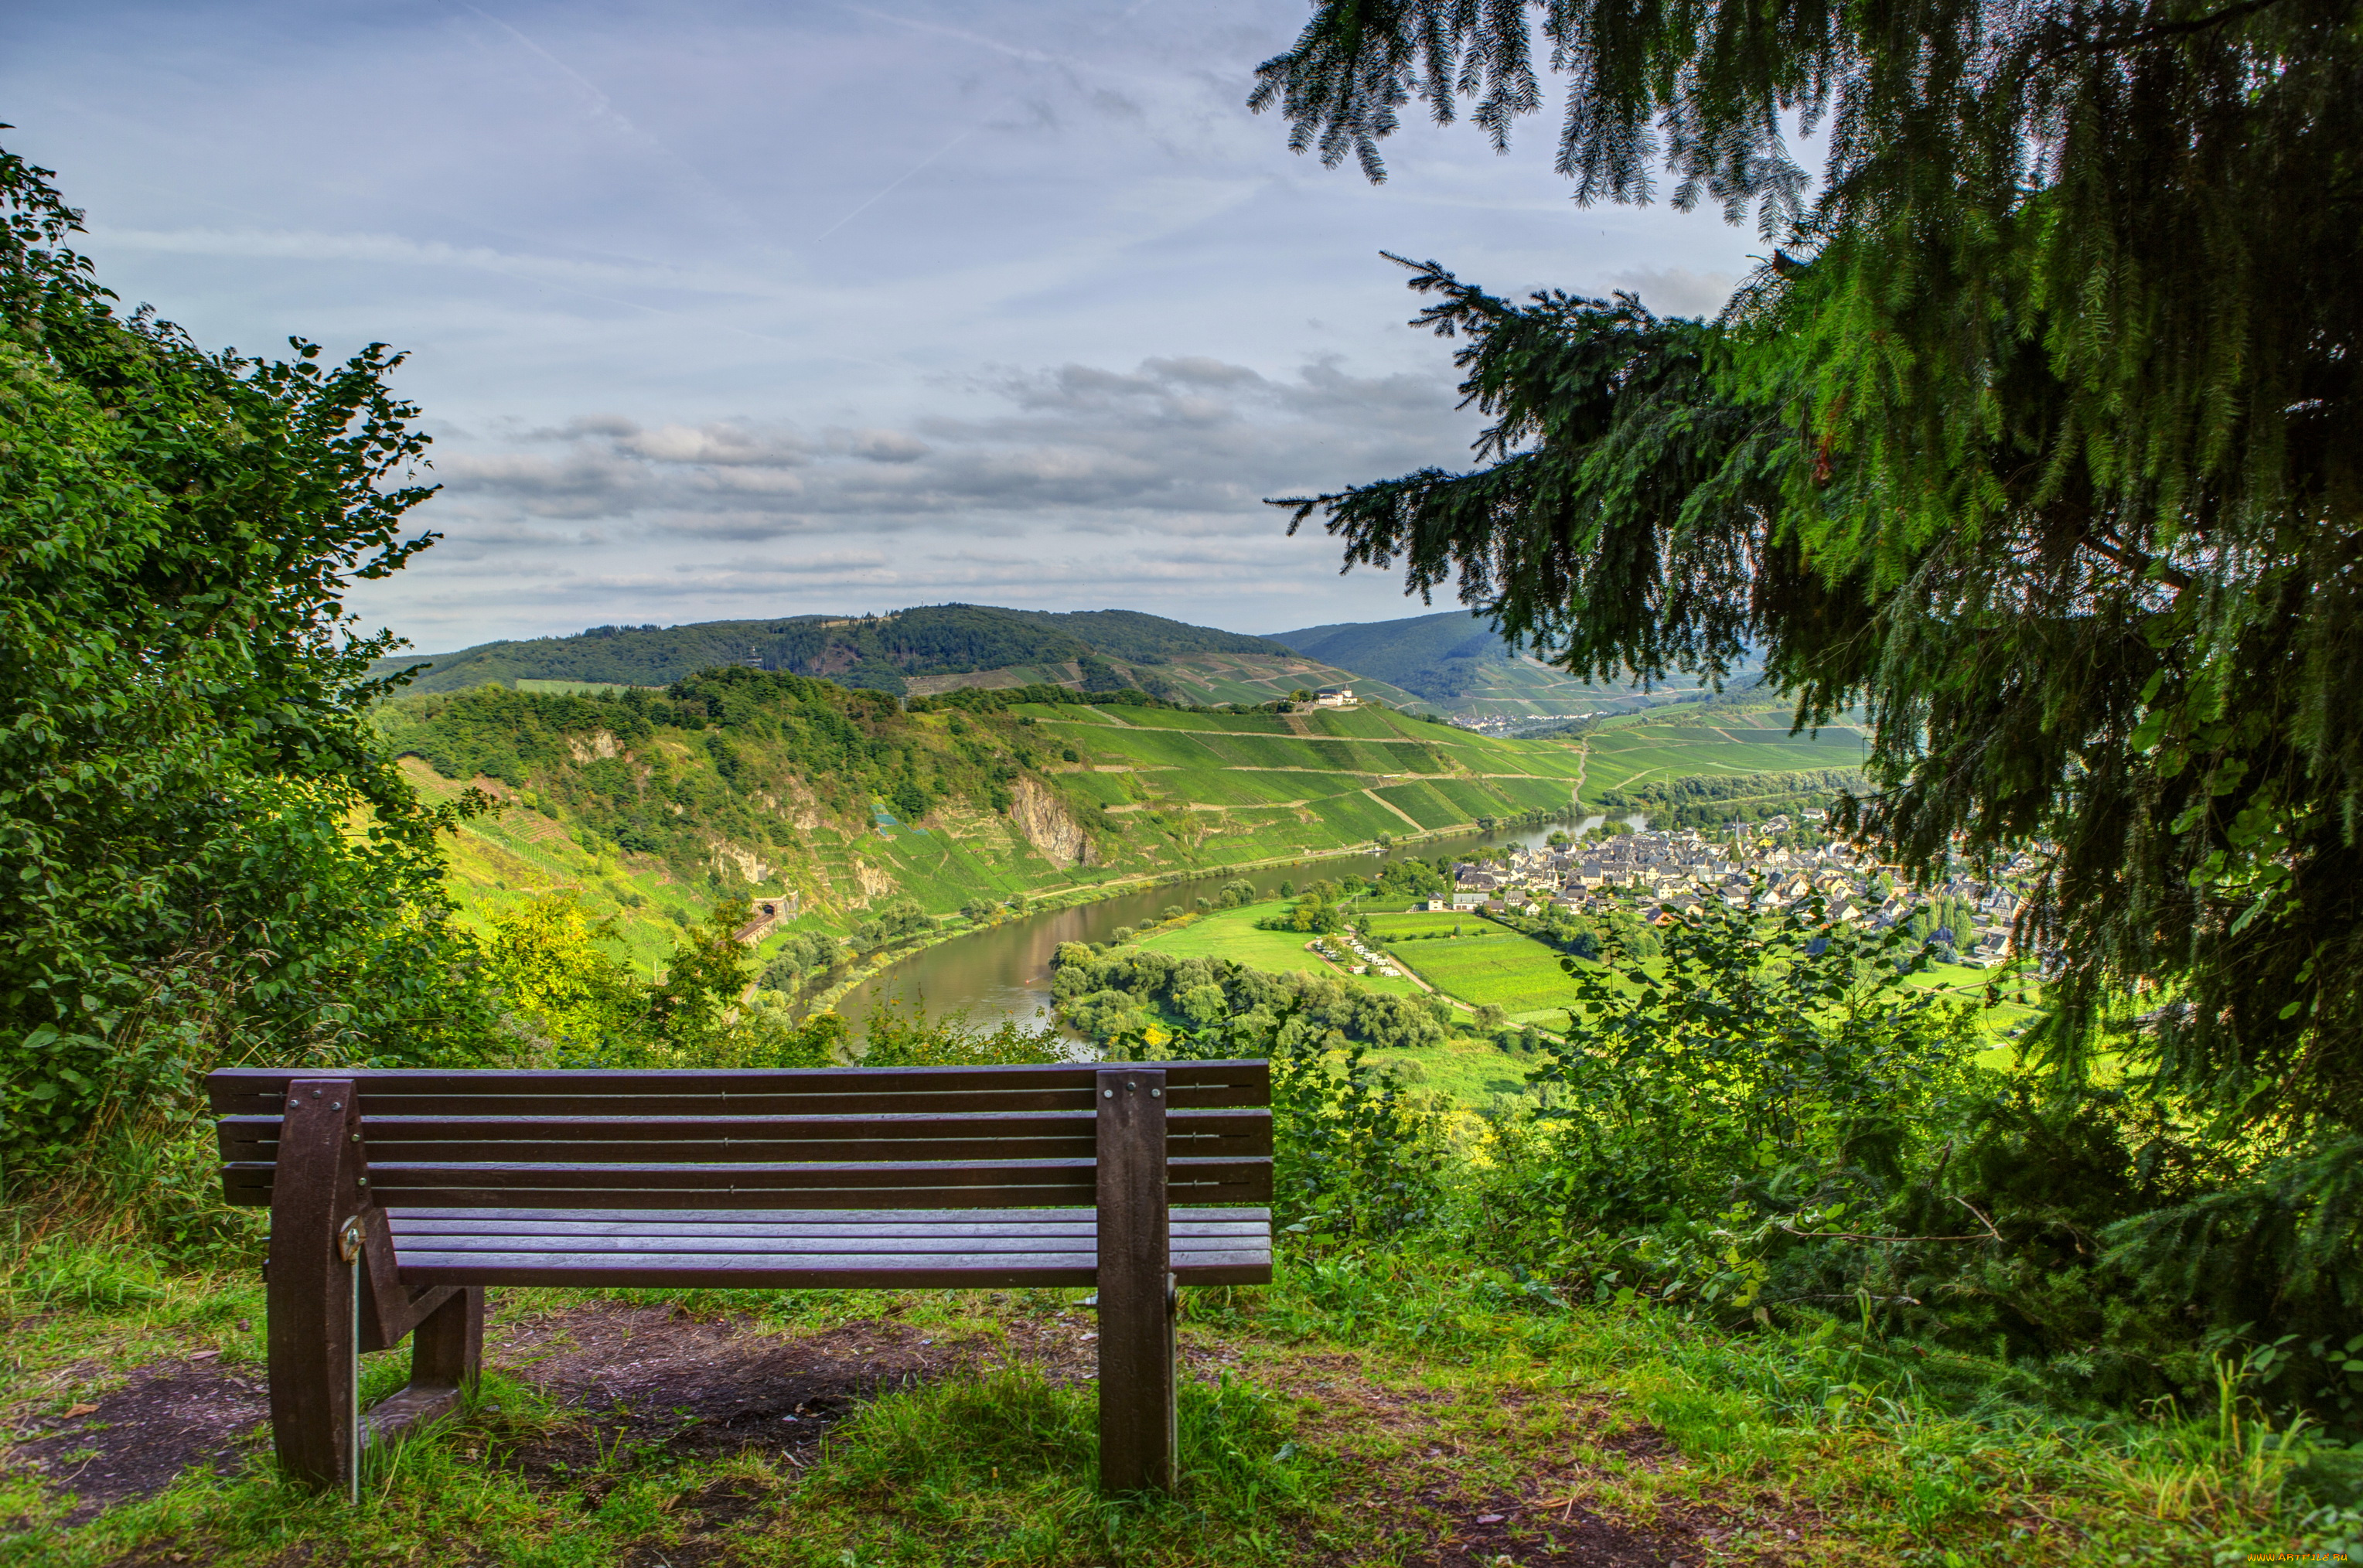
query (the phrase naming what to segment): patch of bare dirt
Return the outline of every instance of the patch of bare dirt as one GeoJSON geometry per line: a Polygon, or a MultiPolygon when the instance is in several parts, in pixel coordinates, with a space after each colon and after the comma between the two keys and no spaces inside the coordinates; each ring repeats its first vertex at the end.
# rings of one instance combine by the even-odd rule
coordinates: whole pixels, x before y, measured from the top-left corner
{"type": "Polygon", "coordinates": [[[999,1360],[990,1341],[975,1337],[940,1337],[890,1320],[863,1320],[799,1338],[749,1330],[743,1319],[698,1318],[675,1308],[595,1302],[509,1327],[488,1361],[538,1387],[560,1407],[580,1417],[495,1457],[535,1482],[573,1485],[599,1473],[752,1450],[805,1463],[804,1452],[862,1402],[883,1392],[970,1371],[999,1360]]]}
{"type": "MultiPolygon", "coordinates": [[[[1073,1384],[1093,1375],[1096,1349],[1089,1315],[1010,1320],[1006,1349],[987,1338],[941,1336],[891,1320],[864,1320],[801,1338],[753,1331],[743,1318],[700,1318],[674,1309],[593,1302],[556,1314],[495,1328],[486,1362],[537,1386],[576,1418],[491,1456],[539,1484],[582,1485],[594,1498],[605,1489],[599,1476],[747,1449],[765,1451],[802,1466],[812,1446],[860,1403],[887,1390],[1015,1361],[1037,1365],[1056,1382],[1073,1384]]],[[[268,1445],[268,1387],[261,1368],[182,1359],[136,1370],[123,1386],[37,1426],[6,1454],[6,1463],[39,1472],[50,1485],[74,1493],[73,1524],[124,1501],[152,1495],[195,1464],[224,1474],[268,1445]]],[[[733,1504],[708,1496],[697,1510],[723,1523],[733,1504]]],[[[667,1556],[676,1568],[700,1558],[667,1556]]]]}
{"type": "Polygon", "coordinates": [[[35,1470],[51,1486],[74,1493],[76,1503],[66,1522],[78,1523],[119,1502],[155,1494],[193,1465],[227,1474],[254,1451],[268,1417],[268,1388],[259,1369],[242,1365],[224,1368],[205,1358],[158,1362],[133,1372],[124,1385],[26,1429],[35,1434],[16,1445],[6,1457],[12,1468],[35,1470]]]}
{"type": "Polygon", "coordinates": [[[1551,1509],[1503,1499],[1476,1505],[1428,1492],[1419,1499],[1426,1507],[1446,1518],[1426,1554],[1405,1557],[1405,1568],[1495,1568],[1505,1562],[1520,1568],[1686,1568],[1704,1561],[1705,1551],[1695,1531],[1679,1529],[1641,1529],[1598,1516],[1578,1504],[1551,1509]]]}

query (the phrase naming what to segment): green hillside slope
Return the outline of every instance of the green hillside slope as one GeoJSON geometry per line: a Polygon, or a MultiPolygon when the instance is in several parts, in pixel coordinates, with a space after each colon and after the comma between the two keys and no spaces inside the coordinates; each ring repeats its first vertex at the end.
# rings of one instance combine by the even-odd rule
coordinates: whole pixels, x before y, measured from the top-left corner
{"type": "Polygon", "coordinates": [[[979,903],[1075,892],[1126,879],[1341,851],[1378,839],[1468,828],[1480,818],[1567,811],[1616,791],[1674,776],[1769,773],[1850,765],[1860,751],[1853,731],[1792,739],[1766,713],[1721,704],[1707,726],[1679,711],[1615,721],[1577,739],[1499,740],[1380,708],[1280,714],[1190,711],[1126,691],[1090,702],[1064,690],[961,691],[907,701],[789,674],[726,666],[659,690],[573,695],[485,687],[405,697],[381,709],[380,727],[421,792],[447,799],[472,783],[501,804],[463,828],[453,851],[453,875],[467,913],[481,920],[538,893],[570,886],[619,919],[627,946],[644,962],[668,952],[678,931],[728,895],[793,895],[798,924],[844,931],[905,898],[934,917],[979,903]]]}
{"type": "Polygon", "coordinates": [[[659,690],[573,695],[483,687],[405,697],[383,707],[378,723],[422,792],[448,798],[472,782],[502,803],[463,830],[453,862],[465,908],[480,918],[540,891],[569,885],[621,917],[629,945],[645,959],[668,950],[673,931],[729,895],[793,894],[803,919],[845,929],[872,909],[907,897],[934,916],[979,901],[1068,891],[1136,875],[1339,851],[1377,838],[1461,827],[1479,817],[1568,810],[1582,755],[1573,742],[1503,742],[1378,709],[1293,715],[1193,713],[1125,692],[1092,706],[1068,692],[959,692],[898,707],[893,697],[793,675],[724,667],[659,690]]]}

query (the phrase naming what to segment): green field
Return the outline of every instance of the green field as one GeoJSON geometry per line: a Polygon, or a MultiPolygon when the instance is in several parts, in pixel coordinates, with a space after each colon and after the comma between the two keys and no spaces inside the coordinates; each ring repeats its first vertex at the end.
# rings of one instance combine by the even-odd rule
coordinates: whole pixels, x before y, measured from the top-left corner
{"type": "Polygon", "coordinates": [[[1468,1106],[1483,1108],[1497,1094],[1524,1094],[1529,1063],[1506,1053],[1489,1040],[1463,1038],[1429,1051],[1374,1053],[1370,1060],[1386,1065],[1405,1068],[1418,1088],[1439,1090],[1468,1106]]]}
{"type": "Polygon", "coordinates": [[[1208,957],[1230,961],[1271,973],[1324,973],[1378,992],[1394,995],[1418,995],[1423,989],[1410,978],[1348,974],[1306,950],[1312,938],[1303,933],[1257,929],[1254,921],[1287,911],[1288,901],[1275,900],[1201,916],[1181,925],[1143,936],[1136,945],[1182,957],[1208,957]]]}
{"type": "Polygon", "coordinates": [[[1309,937],[1302,933],[1259,930],[1253,921],[1285,910],[1286,902],[1273,901],[1218,912],[1141,937],[1137,946],[1182,957],[1209,957],[1226,960],[1272,973],[1304,972],[1337,972],[1305,949],[1309,937]]]}
{"type": "Polygon", "coordinates": [[[1534,1022],[1554,1029],[1565,1027],[1564,1010],[1575,998],[1574,982],[1559,968],[1560,953],[1537,940],[1469,917],[1461,917],[1463,933],[1449,936],[1454,916],[1389,916],[1372,919],[1373,929],[1381,932],[1415,921],[1435,922],[1426,929],[1448,933],[1433,936],[1404,934],[1405,940],[1384,942],[1385,949],[1437,988],[1472,1006],[1498,1005],[1516,1022],[1534,1022]]]}
{"type": "MultiPolygon", "coordinates": [[[[1353,984],[1390,995],[1419,995],[1425,989],[1410,978],[1346,974],[1304,950],[1309,938],[1300,933],[1258,930],[1253,921],[1286,910],[1287,901],[1268,902],[1199,917],[1184,924],[1143,936],[1137,946],[1182,957],[1204,956],[1228,960],[1272,973],[1304,972],[1326,973],[1353,984]]],[[[1381,1052],[1372,1061],[1405,1065],[1419,1087],[1441,1092],[1469,1106],[1482,1107],[1496,1094],[1524,1092],[1526,1065],[1486,1040],[1458,1038],[1429,1051],[1381,1052]]],[[[1373,917],[1373,924],[1407,917],[1373,917]]]]}
{"type": "Polygon", "coordinates": [[[518,678],[514,684],[516,690],[526,692],[556,695],[594,695],[637,689],[624,684],[556,679],[518,678]]]}

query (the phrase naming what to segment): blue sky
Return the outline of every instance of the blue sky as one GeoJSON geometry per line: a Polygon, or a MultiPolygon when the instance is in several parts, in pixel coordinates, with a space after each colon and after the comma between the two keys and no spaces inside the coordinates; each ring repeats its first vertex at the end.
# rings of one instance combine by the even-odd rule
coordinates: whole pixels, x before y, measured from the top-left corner
{"type": "Polygon", "coordinates": [[[766,4],[32,4],[9,0],[0,99],[6,145],[50,169],[87,217],[103,279],[214,345],[261,351],[299,332],[343,351],[377,339],[411,351],[397,385],[425,407],[444,492],[417,515],[447,539],[354,606],[427,650],[600,625],[880,609],[950,600],[1053,609],[1131,607],[1250,632],[1423,612],[1383,573],[1339,574],[1336,546],[1317,532],[1292,539],[1261,498],[1465,462],[1473,418],[1456,410],[1448,346],[1403,326],[1414,305],[1381,249],[1437,259],[1494,290],[1632,288],[1660,311],[1713,311],[1764,244],[1711,213],[1575,206],[1551,171],[1548,113],[1498,158],[1472,128],[1414,126],[1395,139],[1386,185],[1287,151],[1283,125],[1243,107],[1255,66],[1291,40],[1306,9],[1289,3],[766,4]]]}

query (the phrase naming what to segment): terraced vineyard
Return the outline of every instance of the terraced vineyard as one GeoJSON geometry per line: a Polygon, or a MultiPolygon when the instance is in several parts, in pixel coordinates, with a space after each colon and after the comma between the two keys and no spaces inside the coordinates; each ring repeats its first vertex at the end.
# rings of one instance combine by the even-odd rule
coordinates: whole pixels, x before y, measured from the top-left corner
{"type": "Polygon", "coordinates": [[[1586,790],[1591,795],[1653,780],[1718,773],[1823,770],[1860,766],[1868,749],[1868,736],[1857,727],[1842,725],[1791,735],[1791,709],[1771,700],[1685,705],[1670,711],[1639,714],[1604,720],[1587,734],[1586,790]]]}
{"type": "Polygon", "coordinates": [[[1320,850],[1470,825],[1481,817],[1573,811],[1585,761],[1581,747],[1569,742],[1498,740],[1377,708],[1284,715],[1223,715],[1141,708],[1081,708],[1063,705],[1019,709],[1078,753],[1062,783],[1114,817],[1145,814],[1163,825],[1186,826],[1193,853],[1211,865],[1271,854],[1279,845],[1320,850]]]}

